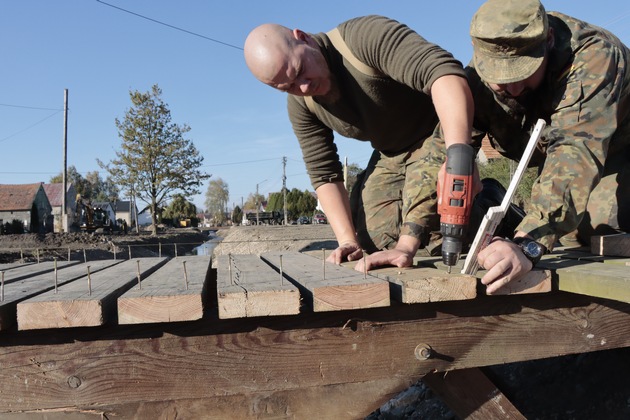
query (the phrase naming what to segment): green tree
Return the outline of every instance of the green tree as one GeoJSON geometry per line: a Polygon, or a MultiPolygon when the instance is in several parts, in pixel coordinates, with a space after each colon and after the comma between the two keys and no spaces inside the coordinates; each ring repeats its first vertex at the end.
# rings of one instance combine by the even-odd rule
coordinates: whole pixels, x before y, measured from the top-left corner
{"type": "Polygon", "coordinates": [[[351,193],[352,189],[357,181],[358,175],[364,170],[355,163],[353,163],[348,165],[347,170],[347,178],[346,182],[348,193],[351,193]]]}
{"type": "Polygon", "coordinates": [[[208,213],[212,215],[216,223],[221,224],[226,220],[226,210],[229,197],[229,188],[227,183],[223,179],[220,178],[210,181],[206,193],[205,205],[208,213]]]}
{"type": "Polygon", "coordinates": [[[195,205],[191,202],[187,200],[182,194],[174,194],[172,200],[162,213],[162,216],[166,218],[171,219],[175,222],[186,219],[192,219],[196,218],[197,213],[197,209],[195,205]]]}
{"type": "Polygon", "coordinates": [[[121,150],[116,152],[116,158],[106,164],[97,159],[99,165],[107,170],[115,183],[149,205],[152,216],[152,233],[157,235],[157,209],[174,194],[179,192],[186,196],[198,194],[200,185],[211,176],[199,170],[204,160],[190,139],[185,139],[184,134],[190,131],[190,127],[173,123],[168,105],[161,100],[162,90],[155,84],[149,92],[130,91],[132,107],[127,110],[123,121],[116,118],[115,123],[118,129],[118,134],[122,141],[121,150]]]}
{"type": "MultiPolygon", "coordinates": [[[[72,165],[67,168],[67,183],[73,185],[77,193],[86,198],[92,198],[92,187],[87,179],[85,178],[79,173],[74,165],[72,165]]],[[[50,183],[63,183],[63,173],[60,173],[50,178],[50,183]]]]}
{"type": "Polygon", "coordinates": [[[268,200],[266,210],[269,211],[282,211],[284,208],[284,202],[283,193],[281,192],[275,192],[270,194],[268,200]]]}
{"type": "Polygon", "coordinates": [[[232,219],[231,219],[234,225],[240,225],[242,221],[243,213],[242,209],[238,206],[235,206],[233,210],[232,215],[232,219]]]}
{"type": "MultiPolygon", "coordinates": [[[[493,178],[500,182],[507,190],[518,163],[504,157],[493,159],[483,165],[479,165],[480,179],[493,178]]],[[[528,168],[523,176],[522,180],[517,187],[512,201],[526,210],[531,200],[531,189],[537,177],[537,168],[528,168]]]]}

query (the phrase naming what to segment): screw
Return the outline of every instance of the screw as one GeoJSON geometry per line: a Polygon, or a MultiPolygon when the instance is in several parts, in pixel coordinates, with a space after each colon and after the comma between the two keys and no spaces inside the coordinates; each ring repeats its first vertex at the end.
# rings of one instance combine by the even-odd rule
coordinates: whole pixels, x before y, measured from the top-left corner
{"type": "Polygon", "coordinates": [[[416,359],[421,360],[426,360],[431,358],[433,354],[433,352],[431,346],[427,344],[423,343],[417,345],[414,351],[414,352],[416,359]]]}

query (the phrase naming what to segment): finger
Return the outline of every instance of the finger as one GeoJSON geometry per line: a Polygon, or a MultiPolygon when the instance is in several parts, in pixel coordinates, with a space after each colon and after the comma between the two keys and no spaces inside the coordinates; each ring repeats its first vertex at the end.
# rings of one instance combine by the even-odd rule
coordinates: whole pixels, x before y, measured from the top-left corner
{"type": "Polygon", "coordinates": [[[501,278],[512,273],[512,266],[509,260],[505,259],[499,261],[490,269],[484,275],[481,280],[482,284],[487,285],[491,284],[501,278]]]}
{"type": "Polygon", "coordinates": [[[356,249],[358,250],[355,250],[347,256],[348,261],[354,261],[359,259],[363,257],[363,253],[361,249],[356,249]]]}

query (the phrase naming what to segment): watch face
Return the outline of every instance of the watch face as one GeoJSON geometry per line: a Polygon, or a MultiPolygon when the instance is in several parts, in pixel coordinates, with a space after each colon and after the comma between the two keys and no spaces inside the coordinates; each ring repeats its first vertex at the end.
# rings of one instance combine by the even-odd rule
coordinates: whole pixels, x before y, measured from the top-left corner
{"type": "Polygon", "coordinates": [[[532,258],[537,258],[541,256],[542,254],[542,250],[540,246],[534,241],[528,241],[530,242],[526,243],[523,249],[524,253],[532,258]]]}

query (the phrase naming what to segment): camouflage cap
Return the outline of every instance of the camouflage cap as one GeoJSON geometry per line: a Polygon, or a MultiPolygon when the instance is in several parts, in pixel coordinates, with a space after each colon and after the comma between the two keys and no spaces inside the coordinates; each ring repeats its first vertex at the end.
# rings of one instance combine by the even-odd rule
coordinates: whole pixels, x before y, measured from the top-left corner
{"type": "Polygon", "coordinates": [[[530,76],[541,66],[546,50],[546,42],[548,31],[548,19],[543,5],[537,0],[489,0],[478,9],[472,19],[470,29],[473,45],[473,59],[476,70],[482,79],[487,82],[500,84],[517,82],[530,76]]]}

